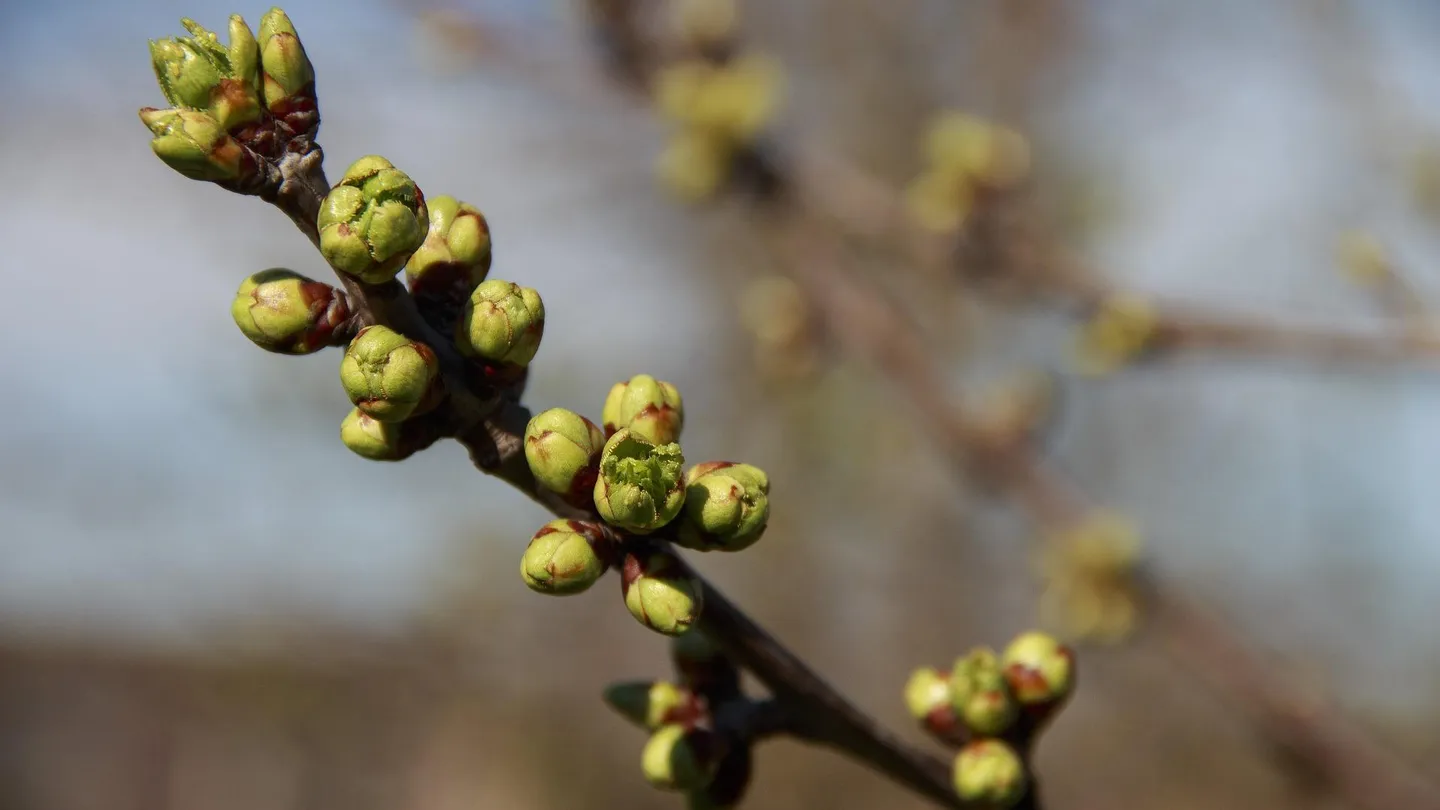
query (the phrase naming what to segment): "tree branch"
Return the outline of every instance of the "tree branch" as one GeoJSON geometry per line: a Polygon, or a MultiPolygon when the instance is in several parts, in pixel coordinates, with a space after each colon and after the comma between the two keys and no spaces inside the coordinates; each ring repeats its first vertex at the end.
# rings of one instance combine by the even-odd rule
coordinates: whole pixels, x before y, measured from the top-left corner
{"type": "MultiPolygon", "coordinates": [[[[750,671],[772,691],[785,720],[783,730],[801,739],[829,746],[943,807],[965,808],[954,794],[947,763],[905,744],[854,706],[693,569],[706,597],[699,628],[739,665],[750,671]]],[[[593,509],[582,509],[537,486],[523,455],[523,432],[532,414],[513,398],[490,391],[472,389],[476,382],[449,340],[438,335],[420,317],[409,294],[396,280],[380,285],[367,285],[339,273],[355,310],[366,324],[382,324],[430,345],[439,359],[447,397],[431,419],[438,435],[426,436],[432,441],[443,436],[454,438],[467,448],[476,467],[504,481],[560,517],[600,521],[593,509]]],[[[312,153],[288,155],[280,161],[278,183],[259,194],[282,210],[318,248],[315,218],[327,187],[316,146],[312,153]]]]}

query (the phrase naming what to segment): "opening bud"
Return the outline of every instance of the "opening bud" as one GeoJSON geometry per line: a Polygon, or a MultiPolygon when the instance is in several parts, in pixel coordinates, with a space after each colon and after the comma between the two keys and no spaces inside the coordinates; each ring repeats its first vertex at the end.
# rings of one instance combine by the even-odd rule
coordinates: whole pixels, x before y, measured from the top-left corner
{"type": "Polygon", "coordinates": [[[498,363],[519,367],[527,366],[538,351],[543,335],[545,312],[541,298],[535,290],[507,281],[492,278],[476,287],[465,306],[457,330],[457,345],[463,353],[498,363]]]}
{"type": "Polygon", "coordinates": [[[353,404],[364,413],[380,421],[399,422],[411,416],[431,392],[438,370],[438,361],[433,351],[425,344],[416,342],[384,326],[374,325],[362,329],[348,346],[340,367],[341,383],[353,404]]]}
{"type": "Polygon", "coordinates": [[[153,41],[150,45],[153,67],[159,84],[167,100],[176,107],[211,113],[225,132],[258,121],[261,117],[257,67],[258,49],[255,38],[243,19],[237,15],[231,17],[229,26],[230,44],[222,46],[217,35],[189,19],[183,19],[182,23],[192,36],[153,41]]]}
{"type": "Polygon", "coordinates": [[[684,418],[683,404],[679,391],[673,384],[659,380],[647,374],[638,374],[626,381],[615,384],[607,395],[602,411],[602,418],[607,434],[613,434],[618,430],[626,428],[656,444],[667,444],[679,440],[684,418]]]}
{"type": "Polygon", "coordinates": [[[1016,699],[1027,711],[1048,714],[1063,704],[1073,692],[1075,681],[1074,653],[1054,637],[1041,632],[1027,632],[1016,637],[1004,651],[1001,660],[1005,676],[1016,699]]]}
{"type": "Polygon", "coordinates": [[[997,739],[984,739],[972,742],[963,747],[955,758],[953,772],[954,785],[958,796],[963,802],[972,802],[995,808],[1009,808],[1018,803],[1026,793],[1028,781],[1025,765],[1017,753],[1007,744],[997,739]]]}
{"type": "Polygon", "coordinates": [[[647,781],[656,788],[669,791],[696,791],[705,788],[715,776],[723,753],[722,746],[718,736],[708,730],[674,724],[663,726],[650,737],[642,753],[642,770],[647,781]]]}
{"type": "Polygon", "coordinates": [[[271,268],[246,278],[237,291],[232,307],[232,318],[245,336],[262,349],[276,353],[298,355],[308,354],[330,345],[335,331],[350,315],[346,299],[342,293],[331,286],[312,280],[285,268],[271,268]]]}
{"type": "Polygon", "coordinates": [[[423,194],[411,179],[382,156],[366,156],[354,162],[324,200],[317,220],[322,254],[336,269],[370,284],[379,284],[391,279],[408,258],[424,242],[428,215],[423,194]]]}
{"type": "Polygon", "coordinates": [[[524,437],[525,456],[532,473],[539,484],[549,490],[567,495],[573,501],[582,504],[593,490],[599,466],[600,455],[605,443],[604,434],[597,425],[577,413],[561,408],[555,408],[543,412],[532,418],[527,425],[524,437]]]}
{"type": "Polygon", "coordinates": [[[589,589],[608,570],[610,558],[609,542],[599,526],[575,520],[560,519],[548,523],[533,536],[522,557],[521,574],[526,586],[537,592],[553,595],[574,595],[589,589]]]}
{"type": "Polygon", "coordinates": [[[607,440],[601,455],[600,468],[593,494],[596,507],[602,518],[614,525],[636,534],[647,534],[669,523],[679,515],[685,500],[684,476],[682,470],[683,454],[678,443],[658,445],[628,429],[621,429],[607,440]]]}
{"type": "Polygon", "coordinates": [[[687,689],[665,681],[648,682],[629,682],[613,684],[606,689],[603,696],[606,703],[618,713],[635,724],[653,731],[670,724],[691,725],[703,712],[695,695],[687,689]]]}
{"type": "Polygon", "coordinates": [[[218,120],[206,113],[192,110],[176,109],[163,110],[147,108],[140,111],[141,119],[154,135],[151,145],[156,156],[173,169],[191,179],[211,181],[233,180],[240,177],[247,163],[246,150],[239,142],[227,134],[218,120]]]}
{"type": "Polygon", "coordinates": [[[628,552],[623,561],[621,582],[622,594],[627,608],[637,621],[649,628],[664,635],[677,636],[686,633],[699,618],[703,608],[703,592],[699,580],[691,575],[673,553],[657,548],[628,552]]]}
{"type": "Polygon", "coordinates": [[[769,514],[768,494],[769,482],[765,473],[752,465],[727,462],[708,462],[694,466],[686,475],[687,484],[684,515],[677,532],[677,542],[686,547],[698,550],[738,551],[747,548],[760,539],[767,525],[769,514]]]}
{"type": "Polygon", "coordinates": [[[1018,708],[1015,698],[1011,693],[999,660],[993,650],[980,646],[956,661],[951,671],[950,688],[953,708],[966,727],[979,736],[998,736],[1010,727],[1017,718],[1018,708]]]}

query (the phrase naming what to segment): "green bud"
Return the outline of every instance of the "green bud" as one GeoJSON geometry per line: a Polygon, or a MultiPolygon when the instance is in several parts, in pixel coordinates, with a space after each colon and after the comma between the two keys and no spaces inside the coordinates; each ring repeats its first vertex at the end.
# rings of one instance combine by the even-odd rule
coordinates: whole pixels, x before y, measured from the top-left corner
{"type": "Polygon", "coordinates": [[[686,475],[687,485],[683,519],[677,533],[677,542],[686,547],[701,550],[739,551],[753,545],[763,535],[769,516],[768,492],[770,483],[765,473],[752,465],[727,462],[708,462],[694,466],[686,475]]]}
{"type": "Polygon", "coordinates": [[[480,357],[490,361],[520,367],[527,366],[538,350],[543,333],[545,314],[543,303],[537,291],[507,281],[492,279],[477,285],[466,305],[457,329],[457,344],[464,354],[480,357]]]}
{"type": "Polygon", "coordinates": [[[313,89],[306,90],[315,80],[314,71],[296,31],[287,15],[280,8],[273,8],[261,18],[258,34],[261,64],[263,75],[263,94],[267,106],[273,109],[296,95],[313,95],[313,89]]]}
{"type": "Polygon", "coordinates": [[[145,108],[140,111],[140,117],[155,137],[151,144],[153,152],[171,168],[191,179],[213,181],[232,180],[239,177],[247,163],[246,150],[240,143],[227,134],[215,118],[205,113],[187,110],[145,108]]]}
{"type": "Polygon", "coordinates": [[[625,427],[657,444],[666,444],[678,441],[683,425],[683,405],[678,389],[670,383],[657,380],[649,375],[641,374],[613,386],[606,398],[602,412],[602,421],[608,434],[625,427]]]}
{"type": "Polygon", "coordinates": [[[1018,705],[1010,691],[999,661],[993,650],[985,647],[978,647],[956,661],[951,671],[950,688],[954,710],[967,727],[979,736],[998,736],[1011,726],[1017,717],[1018,705]]]}
{"type": "Polygon", "coordinates": [[[349,344],[340,367],[341,383],[353,404],[360,410],[375,419],[386,422],[399,422],[412,415],[431,390],[438,371],[438,361],[433,351],[423,343],[416,342],[384,326],[374,325],[362,329],[349,344]]]}
{"type": "Polygon", "coordinates": [[[183,19],[182,23],[192,36],[150,42],[152,62],[158,83],[167,99],[173,106],[211,113],[226,133],[241,125],[258,122],[261,116],[257,65],[258,47],[249,28],[238,15],[230,17],[228,46],[221,45],[217,35],[189,19],[183,19]]]}
{"type": "Polygon", "coordinates": [[[224,76],[225,66],[219,65],[213,57],[190,39],[172,38],[150,42],[152,65],[159,85],[168,102],[174,106],[202,110],[208,109],[212,90],[224,76]]]}
{"type": "Polygon", "coordinates": [[[599,463],[600,453],[605,443],[604,435],[600,428],[582,416],[566,409],[554,408],[543,412],[531,419],[526,428],[524,439],[525,456],[530,468],[538,483],[547,489],[567,495],[588,496],[594,485],[599,463]]]}
{"type": "Polygon", "coordinates": [[[621,429],[607,441],[602,452],[599,472],[594,491],[594,500],[599,514],[608,522],[636,534],[647,534],[671,522],[680,513],[686,495],[682,470],[683,454],[678,444],[657,445],[627,429],[621,429]]]}
{"type": "Polygon", "coordinates": [[[703,609],[703,593],[700,581],[688,573],[679,559],[670,552],[655,548],[631,552],[626,555],[621,571],[622,594],[627,607],[636,620],[647,627],[664,635],[677,636],[686,633],[698,619],[703,609]]]}
{"type": "Polygon", "coordinates": [[[690,791],[701,790],[714,778],[722,753],[718,737],[711,731],[677,724],[662,726],[651,736],[642,753],[642,770],[647,781],[656,788],[669,791],[690,791]]]}
{"type": "Polygon", "coordinates": [[[378,421],[357,408],[351,411],[342,422],[340,434],[342,441],[350,450],[367,459],[384,461],[397,460],[402,457],[400,446],[400,424],[378,421]]]}
{"type": "Polygon", "coordinates": [[[237,291],[232,307],[232,317],[244,335],[263,350],[284,354],[309,354],[329,345],[335,329],[350,317],[346,297],[336,289],[284,268],[271,268],[246,278],[237,291]]]}
{"type": "Polygon", "coordinates": [[[603,696],[606,703],[618,713],[635,724],[653,731],[671,723],[688,723],[698,715],[698,707],[695,696],[688,690],[666,681],[630,682],[613,684],[606,689],[603,696]]]}
{"type": "Polygon", "coordinates": [[[462,286],[467,293],[484,280],[491,266],[492,254],[491,236],[487,220],[477,208],[445,194],[427,199],[428,217],[428,232],[423,244],[412,256],[405,267],[412,291],[439,287],[462,286]]]}
{"type": "Polygon", "coordinates": [[[1075,681],[1074,653],[1052,636],[1038,632],[1028,632],[1016,637],[1004,651],[1001,660],[1005,676],[1016,699],[1025,709],[1049,711],[1063,704],[1073,692],[1075,681]]]}
{"type": "Polygon", "coordinates": [[[366,156],[354,162],[324,200],[317,220],[321,251],[333,267],[368,284],[380,284],[390,279],[424,240],[427,209],[423,194],[411,179],[381,156],[366,156]]]}
{"type": "Polygon", "coordinates": [[[1024,797],[1027,787],[1027,775],[1025,765],[1017,753],[1007,743],[994,739],[984,739],[969,743],[960,750],[954,761],[953,778],[957,794],[963,802],[972,802],[995,808],[1010,808],[1024,797]]]}
{"type": "Polygon", "coordinates": [[[904,698],[907,709],[912,717],[918,721],[923,721],[938,709],[948,709],[952,701],[948,678],[933,668],[925,667],[914,670],[904,687],[904,698]]]}
{"type": "Polygon", "coordinates": [[[589,589],[607,570],[609,563],[608,542],[599,526],[574,520],[559,519],[549,522],[533,536],[522,558],[521,573],[525,584],[534,591],[554,595],[574,595],[589,589]]]}

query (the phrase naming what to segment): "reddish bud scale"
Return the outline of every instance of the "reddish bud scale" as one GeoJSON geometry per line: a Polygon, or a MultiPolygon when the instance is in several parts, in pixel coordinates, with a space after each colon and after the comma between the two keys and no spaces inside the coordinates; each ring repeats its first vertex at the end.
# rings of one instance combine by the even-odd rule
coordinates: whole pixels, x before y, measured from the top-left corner
{"type": "Polygon", "coordinates": [[[442,334],[453,334],[464,307],[472,290],[470,271],[464,264],[448,262],[435,264],[426,268],[422,276],[408,278],[408,287],[423,318],[442,334]]]}
{"type": "Polygon", "coordinates": [[[952,706],[939,706],[932,710],[924,719],[921,724],[926,731],[937,739],[951,744],[962,745],[967,741],[970,735],[952,706]]]}
{"type": "MultiPolygon", "coordinates": [[[[1019,699],[1021,711],[1032,725],[1039,725],[1055,714],[1068,701],[1070,693],[1050,701],[1026,701],[1024,696],[1044,693],[1052,691],[1051,686],[1039,670],[1017,663],[1012,663],[1004,669],[1005,677],[1013,692],[1019,699]]],[[[1068,648],[1062,648],[1062,653],[1074,668],[1074,653],[1068,648]]]]}
{"type": "MultiPolygon", "coordinates": [[[[602,528],[592,523],[572,519],[566,521],[566,525],[570,531],[585,537],[587,541],[596,554],[607,568],[614,566],[617,549],[602,528]]],[[[558,527],[548,524],[533,535],[532,540],[560,531],[558,527]]]]}
{"type": "Polygon", "coordinates": [[[335,331],[350,317],[346,299],[337,289],[318,281],[307,281],[301,285],[301,294],[304,302],[312,314],[321,315],[305,338],[306,349],[315,350],[330,344],[335,331]]]}

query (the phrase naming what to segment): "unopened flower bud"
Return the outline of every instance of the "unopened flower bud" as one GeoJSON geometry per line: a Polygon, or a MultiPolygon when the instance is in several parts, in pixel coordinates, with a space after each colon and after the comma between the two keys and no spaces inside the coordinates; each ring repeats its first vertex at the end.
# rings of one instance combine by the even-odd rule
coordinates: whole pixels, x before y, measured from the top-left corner
{"type": "Polygon", "coordinates": [[[999,809],[1012,807],[1024,797],[1028,781],[1025,765],[1017,753],[1006,743],[996,739],[984,739],[971,742],[962,748],[955,758],[953,772],[954,785],[958,796],[963,802],[972,802],[999,809]]]}
{"type": "Polygon", "coordinates": [[[719,738],[712,731],[676,724],[664,726],[651,735],[642,753],[642,770],[647,781],[656,788],[669,791],[691,791],[703,789],[715,776],[723,751],[719,738]]]}
{"type": "Polygon", "coordinates": [[[697,203],[713,196],[723,187],[730,176],[734,154],[734,144],[703,130],[681,130],[670,139],[655,163],[656,178],[664,188],[685,202],[697,203]]]}
{"type": "Polygon", "coordinates": [[[537,482],[548,490],[572,496],[582,504],[584,498],[591,497],[605,440],[602,430],[583,416],[562,408],[554,408],[538,414],[528,422],[524,436],[524,449],[527,462],[537,482]]]}
{"type": "Polygon", "coordinates": [[[400,441],[400,424],[383,422],[375,419],[357,408],[351,411],[342,422],[340,434],[342,441],[351,451],[367,459],[383,461],[399,460],[402,456],[400,441]]]}
{"type": "Polygon", "coordinates": [[[993,650],[981,646],[955,662],[951,672],[950,688],[953,707],[965,726],[979,736],[998,736],[1013,724],[1018,714],[1017,703],[1010,691],[999,661],[993,650]]]}
{"type": "Polygon", "coordinates": [[[686,475],[687,486],[683,518],[678,528],[677,542],[686,547],[701,550],[739,551],[752,545],[763,535],[769,516],[769,480],[765,473],[752,465],[727,462],[708,462],[694,466],[686,475]]]}
{"type": "Polygon", "coordinates": [[[615,384],[607,395],[602,411],[602,419],[607,435],[625,427],[656,444],[666,444],[678,441],[683,427],[684,415],[682,398],[678,390],[673,384],[659,380],[647,374],[638,374],[627,381],[615,384]]]}
{"type": "Polygon", "coordinates": [[[594,490],[594,501],[599,514],[609,523],[636,534],[647,534],[671,522],[681,511],[685,497],[683,469],[683,454],[678,443],[658,445],[623,428],[607,441],[602,452],[599,471],[594,490]]]}
{"type": "Polygon", "coordinates": [[[538,292],[508,281],[489,279],[476,287],[465,306],[457,331],[457,344],[463,353],[498,363],[519,367],[526,367],[537,353],[542,338],[545,320],[545,310],[538,292]]]}
{"type": "Polygon", "coordinates": [[[422,245],[411,257],[406,266],[406,273],[413,291],[418,293],[430,289],[463,286],[467,293],[483,281],[491,265],[492,248],[489,224],[480,210],[449,195],[441,195],[427,199],[428,233],[422,245]]]}
{"type": "Polygon", "coordinates": [[[317,220],[321,252],[334,268],[371,284],[379,284],[391,279],[408,258],[424,242],[428,214],[423,194],[411,179],[383,157],[369,155],[354,162],[324,200],[317,220]]]}
{"type": "Polygon", "coordinates": [[[905,204],[912,220],[923,229],[938,235],[946,235],[958,232],[966,222],[974,207],[974,196],[972,188],[964,180],[932,169],[919,175],[908,184],[905,193],[905,204]]]}
{"type": "Polygon", "coordinates": [[[521,572],[525,584],[534,591],[554,595],[574,595],[589,589],[608,570],[611,554],[608,540],[599,526],[575,520],[560,519],[549,522],[534,535],[522,557],[521,572]]]}
{"type": "Polygon", "coordinates": [[[966,179],[990,188],[1007,188],[1021,181],[1029,171],[1030,161],[1029,144],[1023,135],[980,118],[964,113],[952,112],[943,115],[930,125],[925,138],[925,150],[932,169],[940,174],[960,179],[966,179]]]}
{"type": "Polygon", "coordinates": [[[345,296],[334,288],[283,268],[272,268],[250,276],[239,286],[232,307],[232,317],[244,335],[258,346],[268,351],[285,354],[308,354],[330,345],[335,329],[350,316],[345,296]]]}
{"type": "Polygon", "coordinates": [[[179,173],[191,179],[213,181],[233,180],[240,177],[248,163],[248,156],[244,147],[226,132],[217,120],[209,114],[192,110],[144,108],[140,112],[141,119],[154,135],[151,145],[156,156],[179,173]]]}
{"type": "Polygon", "coordinates": [[[604,699],[608,705],[628,720],[640,726],[653,731],[670,724],[690,725],[701,713],[699,704],[694,694],[688,690],[666,681],[630,682],[613,684],[604,691],[604,699]]]}
{"type": "Polygon", "coordinates": [[[917,721],[928,728],[943,733],[954,727],[955,720],[952,705],[952,698],[949,681],[944,674],[928,666],[914,670],[904,687],[904,699],[909,714],[917,721]]]}
{"type": "Polygon", "coordinates": [[[380,421],[397,422],[410,417],[431,391],[438,372],[438,361],[433,351],[423,343],[416,342],[384,326],[374,325],[362,329],[348,346],[340,367],[341,383],[350,399],[362,412],[380,421]]]}
{"type": "Polygon", "coordinates": [[[287,15],[278,8],[273,8],[261,18],[258,34],[261,64],[263,72],[263,88],[265,103],[273,110],[298,96],[313,95],[314,70],[295,29],[287,15]]]}
{"type": "Polygon", "coordinates": [[[675,636],[685,634],[698,619],[703,609],[703,593],[700,581],[688,572],[678,558],[671,553],[658,548],[635,550],[626,555],[621,570],[622,595],[628,609],[637,621],[649,628],[664,635],[675,636]]]}
{"type": "Polygon", "coordinates": [[[1001,663],[1012,692],[1022,708],[1032,712],[1048,714],[1065,702],[1073,691],[1075,683],[1075,665],[1073,652],[1050,635],[1038,632],[1027,632],[1015,638],[1002,654],[1001,663]]]}

